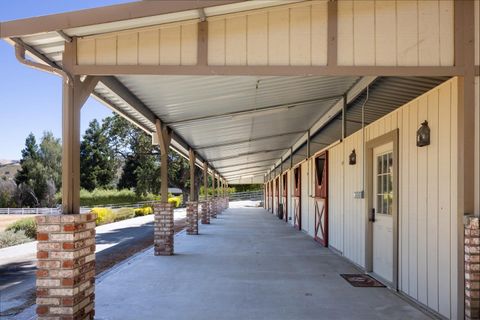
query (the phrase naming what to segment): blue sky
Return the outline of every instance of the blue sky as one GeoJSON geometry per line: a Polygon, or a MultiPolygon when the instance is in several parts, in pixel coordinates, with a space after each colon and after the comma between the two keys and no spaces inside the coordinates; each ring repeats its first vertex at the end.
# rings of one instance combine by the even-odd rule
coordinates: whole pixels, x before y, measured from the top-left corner
{"type": "MultiPolygon", "coordinates": [[[[61,102],[62,98],[61,81],[59,77],[23,66],[15,58],[13,48],[4,41],[0,39],[0,159],[6,159],[13,160],[20,159],[21,152],[27,135],[32,131],[39,140],[44,131],[52,131],[56,137],[61,138],[61,102]]],[[[0,21],[4,21],[70,11],[122,3],[132,1],[122,0],[33,0],[11,1],[3,0],[0,3],[0,21]]],[[[93,118],[101,119],[111,114],[110,110],[96,101],[91,97],[82,109],[82,135],[89,123],[93,118]]]]}

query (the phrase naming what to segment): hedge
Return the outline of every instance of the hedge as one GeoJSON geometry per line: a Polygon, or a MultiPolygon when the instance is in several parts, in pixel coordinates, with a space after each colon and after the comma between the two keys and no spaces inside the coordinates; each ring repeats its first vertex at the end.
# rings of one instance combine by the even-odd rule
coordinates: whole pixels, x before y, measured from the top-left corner
{"type": "Polygon", "coordinates": [[[7,226],[6,231],[10,231],[16,233],[20,231],[23,231],[25,236],[29,238],[34,239],[36,238],[37,231],[37,227],[36,222],[34,218],[23,218],[19,220],[18,220],[7,226]]]}

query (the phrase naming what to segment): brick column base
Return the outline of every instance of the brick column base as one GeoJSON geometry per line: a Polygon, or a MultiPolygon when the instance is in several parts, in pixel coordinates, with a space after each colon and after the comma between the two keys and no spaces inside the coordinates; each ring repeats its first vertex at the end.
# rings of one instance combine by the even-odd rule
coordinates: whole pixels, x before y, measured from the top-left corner
{"type": "Polygon", "coordinates": [[[187,226],[186,231],[188,235],[198,235],[198,202],[187,202],[187,226]]]}
{"type": "Polygon", "coordinates": [[[204,224],[210,224],[210,218],[208,210],[210,208],[208,208],[209,206],[208,201],[202,201],[201,203],[200,201],[201,209],[201,223],[204,224]]]}
{"type": "Polygon", "coordinates": [[[174,253],[174,220],[173,205],[169,203],[154,203],[154,255],[158,256],[173,255],[174,253]]]}
{"type": "Polygon", "coordinates": [[[95,214],[54,215],[36,216],[37,226],[37,261],[36,284],[37,290],[36,295],[37,313],[38,319],[94,319],[95,254],[95,214]]]}
{"type": "Polygon", "coordinates": [[[209,203],[210,213],[210,217],[213,218],[217,218],[217,215],[216,200],[217,202],[216,198],[212,198],[209,203]]]}
{"type": "Polygon", "coordinates": [[[476,319],[480,319],[480,234],[479,217],[465,217],[465,235],[464,239],[465,247],[465,319],[471,320],[476,319]]]}

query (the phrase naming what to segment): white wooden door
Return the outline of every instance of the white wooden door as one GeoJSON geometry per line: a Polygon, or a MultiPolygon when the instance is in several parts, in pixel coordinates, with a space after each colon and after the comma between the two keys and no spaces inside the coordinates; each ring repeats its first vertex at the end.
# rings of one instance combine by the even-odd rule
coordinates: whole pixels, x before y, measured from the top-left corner
{"type": "Polygon", "coordinates": [[[373,150],[373,193],[374,199],[372,199],[374,213],[372,213],[373,227],[373,273],[379,276],[389,282],[393,282],[393,254],[394,250],[393,233],[393,185],[395,177],[393,167],[393,143],[388,143],[378,147],[373,150]]]}

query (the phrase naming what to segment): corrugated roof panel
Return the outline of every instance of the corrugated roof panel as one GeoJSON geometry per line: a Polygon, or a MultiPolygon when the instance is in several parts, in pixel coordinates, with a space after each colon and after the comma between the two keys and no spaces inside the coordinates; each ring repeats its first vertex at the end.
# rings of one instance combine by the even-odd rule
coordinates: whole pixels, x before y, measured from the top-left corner
{"type": "Polygon", "coordinates": [[[280,105],[287,105],[309,100],[340,96],[356,82],[359,77],[265,77],[243,76],[120,76],[119,79],[160,117],[167,123],[172,123],[198,117],[202,117],[280,105]]]}

